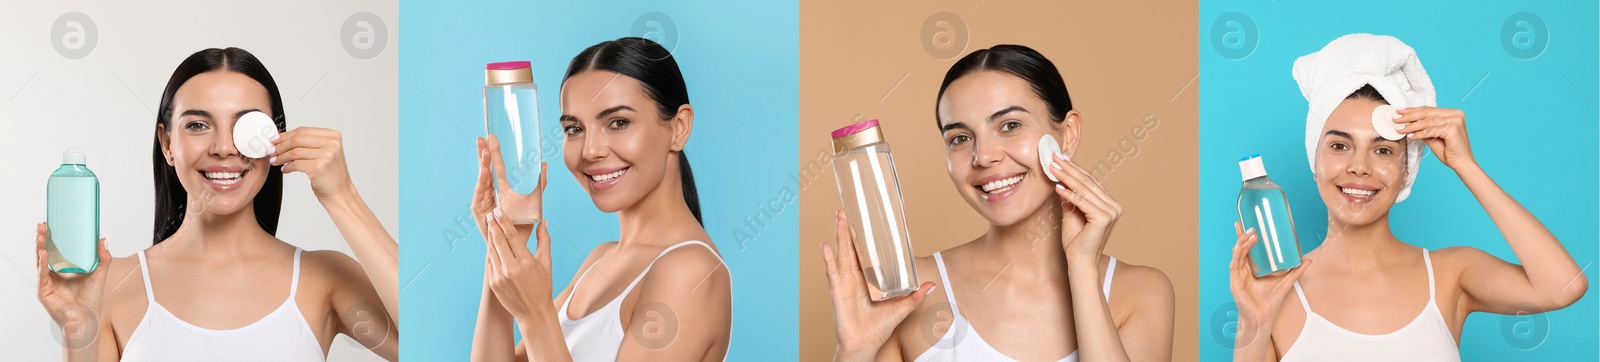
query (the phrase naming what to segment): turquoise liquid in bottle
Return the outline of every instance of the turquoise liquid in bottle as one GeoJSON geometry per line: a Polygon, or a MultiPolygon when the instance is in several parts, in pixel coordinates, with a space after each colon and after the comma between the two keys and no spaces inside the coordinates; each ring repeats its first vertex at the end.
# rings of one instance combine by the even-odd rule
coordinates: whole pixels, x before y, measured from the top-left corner
{"type": "Polygon", "coordinates": [[[1240,160],[1241,175],[1244,180],[1237,202],[1237,210],[1245,230],[1256,229],[1258,240],[1249,252],[1256,269],[1256,275],[1261,276],[1290,269],[1301,265],[1301,254],[1285,192],[1267,177],[1260,155],[1253,155],[1240,160]]]}
{"type": "Polygon", "coordinates": [[[96,176],[86,167],[84,151],[69,148],[64,154],[62,165],[51,174],[47,186],[47,235],[45,244],[50,269],[57,273],[90,273],[97,267],[99,242],[99,186],[96,176]]]}

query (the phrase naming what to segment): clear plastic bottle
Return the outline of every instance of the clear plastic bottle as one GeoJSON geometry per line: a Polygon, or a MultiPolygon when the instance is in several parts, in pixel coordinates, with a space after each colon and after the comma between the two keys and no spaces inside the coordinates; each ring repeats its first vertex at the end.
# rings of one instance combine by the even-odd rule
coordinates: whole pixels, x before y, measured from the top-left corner
{"type": "MultiPolygon", "coordinates": [[[[485,68],[486,84],[483,89],[485,133],[495,135],[499,142],[502,158],[505,162],[506,178],[514,192],[525,195],[533,192],[538,180],[543,160],[536,86],[533,80],[530,61],[511,61],[486,64],[485,68]]],[[[527,203],[530,198],[515,198],[507,199],[506,195],[497,195],[497,206],[507,213],[515,224],[532,224],[537,222],[541,216],[538,209],[527,203]]]]}
{"type": "Polygon", "coordinates": [[[885,141],[877,120],[869,120],[833,131],[832,136],[835,153],[833,165],[843,208],[856,240],[856,249],[872,300],[878,301],[906,295],[916,290],[918,286],[915,264],[904,215],[901,194],[889,146],[885,141]]]}
{"type": "Polygon", "coordinates": [[[1237,209],[1244,228],[1248,230],[1253,228],[1257,231],[1258,242],[1250,249],[1250,256],[1256,267],[1256,275],[1261,276],[1290,269],[1301,265],[1301,252],[1292,219],[1292,214],[1283,190],[1268,178],[1261,157],[1257,154],[1240,160],[1239,165],[1244,182],[1237,201],[1237,209]]]}
{"type": "Polygon", "coordinates": [[[95,175],[85,166],[86,154],[79,149],[69,149],[64,153],[62,165],[51,174],[47,186],[47,235],[45,245],[48,255],[48,266],[55,273],[90,273],[97,267],[99,242],[99,184],[95,175]]]}

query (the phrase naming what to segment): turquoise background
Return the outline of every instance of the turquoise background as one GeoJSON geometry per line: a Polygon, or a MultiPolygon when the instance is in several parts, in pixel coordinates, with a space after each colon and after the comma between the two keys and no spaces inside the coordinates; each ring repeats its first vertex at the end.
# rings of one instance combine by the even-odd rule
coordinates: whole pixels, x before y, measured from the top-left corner
{"type": "Polygon", "coordinates": [[[590,249],[619,237],[616,216],[599,212],[562,163],[557,128],[559,82],[570,59],[582,49],[602,41],[633,35],[648,37],[674,49],[696,111],[696,126],[686,148],[696,177],[706,228],[721,251],[732,274],[734,301],[733,333],[728,360],[779,360],[797,357],[797,225],[794,175],[797,169],[798,5],[795,1],[561,2],[497,1],[411,1],[400,2],[400,213],[402,328],[402,354],[406,360],[442,361],[467,359],[481,291],[485,247],[469,216],[468,203],[476,175],[475,137],[483,135],[482,87],[484,63],[509,60],[531,60],[539,93],[547,159],[551,172],[544,208],[551,223],[554,289],[565,288],[590,249]]]}
{"type": "MultiPolygon", "coordinates": [[[[1464,361],[1533,360],[1597,360],[1596,272],[1597,208],[1597,131],[1597,42],[1597,4],[1592,1],[1482,2],[1412,1],[1396,4],[1386,1],[1319,1],[1315,2],[1205,1],[1200,5],[1200,192],[1201,360],[1230,361],[1235,318],[1227,276],[1240,178],[1236,160],[1254,153],[1262,154],[1270,176],[1288,192],[1300,241],[1307,252],[1321,243],[1327,227],[1327,210],[1316,193],[1304,149],[1304,121],[1307,107],[1290,72],[1295,58],[1316,51],[1340,35],[1360,32],[1393,35],[1415,48],[1437,89],[1439,106],[1465,110],[1473,154],[1489,175],[1559,237],[1592,282],[1585,297],[1570,307],[1545,314],[1521,317],[1476,313],[1469,317],[1460,341],[1464,361]],[[1517,12],[1532,12],[1548,26],[1548,32],[1534,37],[1549,44],[1544,52],[1531,60],[1516,59],[1503,46],[1502,24],[1517,12]],[[1253,52],[1215,47],[1214,23],[1226,13],[1241,12],[1255,24],[1253,52]],[[1512,343],[1521,340],[1533,341],[1544,332],[1544,342],[1524,351],[1512,343]]],[[[1424,160],[1410,198],[1392,208],[1390,217],[1397,238],[1430,249],[1461,245],[1475,247],[1515,263],[1516,258],[1483,209],[1450,169],[1430,154],[1424,160]]]]}

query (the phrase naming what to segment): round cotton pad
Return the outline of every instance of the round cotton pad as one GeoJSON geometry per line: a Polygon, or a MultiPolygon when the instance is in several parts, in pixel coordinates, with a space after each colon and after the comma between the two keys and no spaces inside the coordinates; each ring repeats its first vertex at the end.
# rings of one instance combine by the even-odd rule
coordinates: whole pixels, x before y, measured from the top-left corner
{"type": "Polygon", "coordinates": [[[1398,113],[1392,105],[1380,105],[1372,112],[1372,125],[1376,132],[1385,139],[1390,140],[1400,140],[1403,136],[1396,131],[1394,119],[1398,117],[1398,113]]]}
{"type": "Polygon", "coordinates": [[[1045,135],[1040,138],[1037,150],[1041,167],[1046,176],[1053,182],[1060,182],[1050,171],[1050,163],[1054,161],[1055,154],[1059,153],[1060,146],[1056,139],[1050,135],[1045,135]]]}
{"type": "Polygon", "coordinates": [[[271,145],[270,137],[278,133],[273,120],[262,112],[257,111],[247,113],[241,116],[236,123],[233,132],[233,140],[238,151],[249,158],[262,158],[266,156],[271,145]]]}

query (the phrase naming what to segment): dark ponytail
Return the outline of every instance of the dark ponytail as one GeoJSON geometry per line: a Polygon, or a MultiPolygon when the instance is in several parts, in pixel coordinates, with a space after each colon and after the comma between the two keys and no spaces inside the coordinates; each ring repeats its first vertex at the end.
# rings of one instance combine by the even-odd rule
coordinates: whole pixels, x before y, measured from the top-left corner
{"type": "MultiPolygon", "coordinates": [[[[213,71],[228,71],[241,73],[255,80],[267,90],[273,116],[279,132],[286,130],[282,97],[274,80],[263,64],[252,54],[242,49],[230,47],[225,49],[209,48],[194,53],[180,63],[170,78],[161,97],[156,123],[161,126],[156,128],[152,159],[154,173],[155,201],[153,246],[172,236],[183,223],[189,196],[178,179],[175,168],[167,163],[160,140],[162,130],[172,130],[172,105],[176,91],[190,79],[197,75],[213,71]]],[[[275,235],[280,216],[282,196],[282,174],[280,166],[272,166],[268,172],[265,183],[253,200],[253,210],[258,223],[267,233],[275,235]]]]}
{"type": "MultiPolygon", "coordinates": [[[[566,79],[584,71],[601,70],[613,72],[638,80],[648,95],[658,104],[658,111],[664,119],[673,117],[681,106],[689,104],[689,99],[684,78],[670,51],[653,41],[637,37],[626,37],[611,41],[605,41],[585,49],[572,60],[563,78],[563,84],[566,79]]],[[[679,150],[678,161],[684,199],[697,221],[703,225],[703,221],[691,169],[685,151],[679,150]]]]}
{"type": "MultiPolygon", "coordinates": [[[[980,49],[958,60],[947,72],[939,89],[935,107],[935,114],[946,90],[954,81],[964,76],[986,70],[992,70],[1018,77],[1029,83],[1036,96],[1040,97],[1047,105],[1047,113],[1052,121],[1061,122],[1065,120],[1066,113],[1074,109],[1062,76],[1053,63],[1036,50],[1020,45],[1001,44],[987,49],[980,49]]],[[[936,117],[935,126],[939,126],[940,122],[936,117]]]]}

